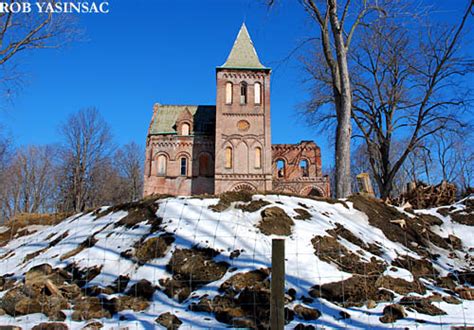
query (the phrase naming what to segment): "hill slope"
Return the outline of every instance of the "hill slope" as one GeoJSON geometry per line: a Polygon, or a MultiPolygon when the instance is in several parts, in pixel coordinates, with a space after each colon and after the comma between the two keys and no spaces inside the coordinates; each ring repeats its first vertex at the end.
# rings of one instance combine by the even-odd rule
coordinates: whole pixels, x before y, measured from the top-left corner
{"type": "Polygon", "coordinates": [[[404,327],[439,328],[440,324],[451,325],[474,325],[474,277],[472,272],[474,261],[474,199],[466,199],[450,207],[409,212],[358,196],[342,201],[326,201],[279,195],[250,195],[233,193],[217,198],[172,198],[152,199],[115,207],[105,207],[86,214],[78,214],[51,226],[32,226],[14,231],[0,227],[0,236],[6,238],[0,248],[0,325],[19,325],[26,329],[43,322],[57,321],[77,330],[98,321],[105,326],[127,326],[131,329],[147,329],[162,325],[169,328],[174,324],[182,328],[265,327],[268,321],[269,277],[272,237],[286,237],[287,305],[287,328],[309,329],[313,326],[363,328],[404,327]]]}

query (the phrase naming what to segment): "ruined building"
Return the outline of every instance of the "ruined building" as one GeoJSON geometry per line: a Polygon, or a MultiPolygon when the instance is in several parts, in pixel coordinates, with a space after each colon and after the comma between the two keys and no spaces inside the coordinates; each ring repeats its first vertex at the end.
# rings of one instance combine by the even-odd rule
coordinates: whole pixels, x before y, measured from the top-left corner
{"type": "Polygon", "coordinates": [[[241,190],[287,192],[304,195],[329,196],[329,179],[322,175],[320,148],[312,141],[303,141],[298,144],[271,144],[270,91],[270,79],[271,69],[261,64],[245,25],[242,25],[226,62],[221,66],[216,68],[216,82],[217,94],[215,106],[199,105],[167,105],[155,104],[146,142],[146,151],[144,195],[159,194],[185,195],[204,194],[217,194],[227,191],[241,190]]]}

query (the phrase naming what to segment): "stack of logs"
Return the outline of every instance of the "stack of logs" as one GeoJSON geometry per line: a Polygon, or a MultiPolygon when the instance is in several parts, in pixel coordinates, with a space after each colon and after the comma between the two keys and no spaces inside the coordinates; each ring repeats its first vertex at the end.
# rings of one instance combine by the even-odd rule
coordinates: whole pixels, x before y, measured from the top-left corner
{"type": "Polygon", "coordinates": [[[402,205],[408,202],[414,209],[418,209],[434,207],[453,204],[455,202],[456,192],[456,186],[445,181],[435,186],[433,185],[428,185],[422,182],[410,182],[407,186],[407,192],[403,193],[395,200],[395,204],[402,205]]]}

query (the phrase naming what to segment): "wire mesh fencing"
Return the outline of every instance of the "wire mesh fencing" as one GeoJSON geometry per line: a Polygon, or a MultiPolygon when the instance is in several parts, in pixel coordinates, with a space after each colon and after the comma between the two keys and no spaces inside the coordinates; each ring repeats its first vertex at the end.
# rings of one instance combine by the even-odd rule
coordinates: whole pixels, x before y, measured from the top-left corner
{"type": "MultiPolygon", "coordinates": [[[[285,327],[290,329],[335,328],[435,328],[466,327],[474,325],[474,296],[472,285],[473,271],[465,266],[472,263],[472,250],[444,249],[433,243],[430,249],[410,248],[412,242],[409,234],[394,241],[387,238],[383,231],[370,225],[361,213],[343,205],[286,196],[256,196],[249,200],[232,202],[227,205],[215,198],[169,198],[143,201],[111,208],[103,208],[68,218],[52,226],[26,226],[13,231],[5,227],[0,256],[0,326],[12,325],[27,329],[34,328],[75,329],[104,327],[108,329],[195,328],[269,328],[272,321],[271,307],[276,298],[272,291],[272,239],[279,238],[285,241],[284,293],[282,311],[285,327]]],[[[419,233],[430,242],[435,239],[425,233],[419,233]]]]}

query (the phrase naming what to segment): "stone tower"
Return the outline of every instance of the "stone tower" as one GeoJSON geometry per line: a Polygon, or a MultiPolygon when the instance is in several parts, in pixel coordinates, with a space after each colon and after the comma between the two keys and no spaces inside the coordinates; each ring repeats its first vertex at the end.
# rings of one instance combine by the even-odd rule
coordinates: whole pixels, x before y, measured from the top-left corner
{"type": "Polygon", "coordinates": [[[272,190],[272,159],[270,117],[270,69],[261,64],[245,25],[244,23],[239,32],[226,62],[220,67],[216,68],[217,91],[216,104],[215,168],[215,193],[218,194],[226,191],[239,190],[248,190],[267,191],[272,190]]]}

